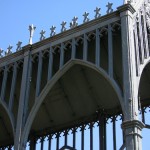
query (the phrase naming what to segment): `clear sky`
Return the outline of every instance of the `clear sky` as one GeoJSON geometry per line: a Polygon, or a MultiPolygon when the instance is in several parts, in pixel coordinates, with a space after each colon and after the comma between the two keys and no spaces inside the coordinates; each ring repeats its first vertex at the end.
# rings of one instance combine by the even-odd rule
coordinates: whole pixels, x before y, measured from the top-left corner
{"type": "MultiPolygon", "coordinates": [[[[46,37],[49,37],[50,33],[50,27],[53,25],[57,26],[56,27],[56,32],[59,33],[61,28],[60,23],[61,25],[62,21],[66,21],[67,22],[67,26],[68,28],[69,24],[74,16],[76,16],[79,18],[78,21],[80,25],[83,21],[83,13],[86,11],[90,13],[89,17],[91,20],[94,19],[94,11],[96,7],[100,7],[101,9],[102,15],[106,14],[106,6],[108,2],[107,0],[77,0],[73,1],[67,0],[26,0],[22,1],[18,0],[0,0],[0,47],[4,50],[6,50],[10,43],[13,47],[14,52],[16,49],[16,45],[19,40],[23,42],[21,46],[27,45],[29,40],[29,35],[28,26],[31,24],[35,25],[36,27],[35,33],[33,39],[33,43],[38,41],[40,37],[40,34],[39,34],[42,29],[46,31],[46,37]]],[[[113,6],[114,11],[118,6],[123,4],[123,0],[110,0],[108,1],[114,3],[113,6]]]]}
{"type": "MultiPolygon", "coordinates": [[[[33,43],[39,41],[40,35],[41,34],[39,34],[42,29],[46,31],[46,37],[49,37],[50,33],[50,27],[53,25],[57,26],[56,27],[56,32],[59,33],[61,28],[60,24],[61,24],[62,20],[67,22],[67,29],[69,25],[69,24],[74,16],[77,16],[79,19],[79,23],[80,25],[83,21],[83,16],[82,16],[85,11],[89,12],[90,14],[89,16],[90,20],[94,19],[94,11],[96,7],[100,7],[102,15],[106,15],[106,7],[108,0],[77,0],[73,1],[69,0],[18,0],[0,0],[0,47],[4,50],[6,50],[9,45],[9,44],[13,46],[13,51],[17,50],[16,49],[16,45],[19,40],[23,42],[22,46],[27,45],[29,40],[29,33],[28,29],[30,24],[35,24],[36,28],[33,39],[33,43]]],[[[144,138],[144,145],[143,149],[148,150],[150,146],[150,141],[148,144],[147,140],[149,135],[150,137],[150,131],[148,130],[144,130],[143,134],[144,138]]],[[[123,0],[109,0],[109,2],[113,2],[113,8],[115,11],[117,7],[123,4],[123,0]]],[[[121,126],[117,126],[118,128],[121,126]]]]}

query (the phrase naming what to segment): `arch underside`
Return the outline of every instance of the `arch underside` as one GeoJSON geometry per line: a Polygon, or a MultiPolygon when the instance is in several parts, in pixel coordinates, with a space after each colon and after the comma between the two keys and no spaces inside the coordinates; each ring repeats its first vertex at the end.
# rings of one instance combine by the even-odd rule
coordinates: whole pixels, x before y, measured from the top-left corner
{"type": "Polygon", "coordinates": [[[13,140],[13,132],[10,120],[5,110],[1,104],[0,107],[0,147],[8,146],[9,145],[13,145],[14,141],[13,140]]]}
{"type": "Polygon", "coordinates": [[[99,113],[104,114],[110,116],[116,115],[121,113],[121,107],[118,96],[110,83],[100,74],[93,69],[87,67],[82,65],[77,64],[73,65],[61,78],[60,77],[46,96],[39,109],[34,120],[31,128],[30,135],[34,134],[35,135],[40,136],[46,134],[53,133],[57,131],[61,130],[86,123],[97,119],[99,113]]]}
{"type": "Polygon", "coordinates": [[[141,101],[141,105],[142,107],[146,107],[150,106],[150,90],[149,92],[150,86],[150,63],[148,63],[143,70],[140,80],[139,89],[139,96],[141,101]]]}

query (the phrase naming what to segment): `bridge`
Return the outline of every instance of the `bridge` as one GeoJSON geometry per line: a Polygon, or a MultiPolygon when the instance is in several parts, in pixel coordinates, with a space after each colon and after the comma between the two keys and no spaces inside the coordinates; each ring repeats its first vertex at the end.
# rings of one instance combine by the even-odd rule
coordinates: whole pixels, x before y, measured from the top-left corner
{"type": "Polygon", "coordinates": [[[106,134],[107,126],[106,126],[108,119],[111,119],[113,126],[113,149],[116,150],[116,119],[119,115],[122,121],[121,126],[123,139],[121,149],[134,150],[142,150],[142,128],[150,128],[146,123],[145,114],[145,109],[150,107],[150,62],[150,4],[149,0],[139,0],[135,1],[125,1],[123,5],[119,7],[113,13],[110,8],[105,16],[101,16],[97,13],[94,20],[88,21],[88,14],[85,14],[85,19],[83,25],[78,25],[76,18],[71,22],[69,31],[62,25],[62,32],[56,35],[53,26],[51,32],[51,37],[45,39],[43,35],[38,43],[32,43],[32,38],[35,28],[33,25],[29,27],[30,31],[30,39],[29,44],[21,48],[19,44],[17,52],[11,53],[11,46],[5,56],[0,59],[0,150],[10,149],[25,150],[28,142],[30,150],[36,150],[36,141],[40,138],[41,150],[43,149],[44,140],[47,136],[48,144],[48,149],[51,150],[51,142],[56,137],[56,150],[63,149],[76,150],[76,136],[77,132],[81,132],[81,149],[84,150],[85,141],[84,132],[87,125],[90,132],[90,150],[94,149],[94,144],[93,128],[96,123],[99,129],[98,144],[100,150],[107,150],[107,145],[106,134]],[[64,146],[59,147],[59,140],[62,133],[64,137],[64,146]],[[68,136],[72,136],[72,145],[68,145],[68,136]],[[142,119],[140,119],[139,111],[141,113],[142,119]],[[71,132],[71,135],[67,135],[71,132]]]}

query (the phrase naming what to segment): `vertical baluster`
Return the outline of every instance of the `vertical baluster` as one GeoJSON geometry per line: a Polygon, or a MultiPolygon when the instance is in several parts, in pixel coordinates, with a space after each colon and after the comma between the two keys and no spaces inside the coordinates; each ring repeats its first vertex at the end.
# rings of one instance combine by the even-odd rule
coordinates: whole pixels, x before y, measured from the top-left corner
{"type": "Polygon", "coordinates": [[[76,146],[76,128],[74,126],[73,131],[73,147],[75,150],[76,146]]]}
{"type": "Polygon", "coordinates": [[[30,141],[30,150],[36,150],[36,140],[33,136],[30,141]]]}
{"type": "Polygon", "coordinates": [[[52,74],[53,62],[53,49],[50,45],[49,57],[49,61],[48,70],[48,77],[47,81],[48,81],[52,78],[52,74]]]}
{"type": "Polygon", "coordinates": [[[113,47],[112,34],[112,28],[110,24],[108,26],[108,72],[111,78],[112,77],[113,79],[113,47]]]}
{"type": "Polygon", "coordinates": [[[51,133],[48,137],[48,150],[51,150],[51,143],[52,137],[51,133]]]}
{"type": "Polygon", "coordinates": [[[81,128],[81,150],[84,150],[84,135],[85,125],[82,125],[81,128]]]}
{"type": "Polygon", "coordinates": [[[96,61],[95,62],[97,67],[101,66],[100,65],[100,34],[99,29],[96,29],[96,51],[95,49],[96,55],[95,53],[96,61]]]}
{"type": "Polygon", "coordinates": [[[17,75],[17,66],[18,66],[17,62],[15,62],[13,68],[13,74],[11,88],[10,96],[9,103],[9,109],[11,112],[13,105],[14,99],[14,95],[16,83],[17,75]]]}
{"type": "Polygon", "coordinates": [[[142,25],[141,19],[141,15],[139,12],[139,19],[138,17],[139,21],[139,26],[138,24],[139,33],[140,47],[140,54],[141,62],[143,65],[144,61],[144,51],[143,38],[142,25]]]}
{"type": "Polygon", "coordinates": [[[142,110],[142,121],[145,125],[145,109],[144,108],[140,109],[142,110]]]}
{"type": "Polygon", "coordinates": [[[56,135],[56,150],[59,150],[59,139],[60,135],[59,131],[56,135]]]}
{"type": "Polygon", "coordinates": [[[68,132],[66,129],[64,133],[65,138],[64,143],[66,147],[68,142],[67,140],[68,132]]]}
{"type": "Polygon", "coordinates": [[[100,121],[99,119],[100,124],[99,128],[100,136],[99,134],[100,138],[100,142],[99,147],[100,145],[100,150],[105,150],[106,148],[106,120],[104,116],[100,116],[100,121]]]}
{"type": "Polygon", "coordinates": [[[38,97],[40,93],[41,82],[42,72],[42,65],[43,61],[42,58],[43,60],[42,51],[39,52],[38,63],[38,71],[36,85],[36,97],[38,97]]]}
{"type": "Polygon", "coordinates": [[[12,146],[8,146],[8,150],[11,150],[12,146]]]}
{"type": "Polygon", "coordinates": [[[87,59],[88,47],[87,36],[88,35],[84,34],[84,38],[83,42],[84,40],[83,51],[83,60],[86,61],[87,59]]]}
{"type": "Polygon", "coordinates": [[[72,49],[71,58],[74,59],[75,59],[76,53],[76,42],[74,37],[72,40],[72,49]]]}
{"type": "Polygon", "coordinates": [[[61,43],[60,52],[60,62],[59,69],[61,69],[64,64],[64,52],[65,54],[64,49],[64,45],[65,44],[61,43]]]}
{"type": "Polygon", "coordinates": [[[5,66],[4,71],[2,84],[1,93],[1,100],[4,101],[4,98],[6,90],[6,85],[8,73],[8,69],[7,66],[5,66]]]}
{"type": "Polygon", "coordinates": [[[113,144],[114,150],[116,150],[116,117],[114,115],[112,120],[113,126],[113,144]]]}
{"type": "Polygon", "coordinates": [[[99,115],[98,125],[99,129],[99,150],[103,150],[101,148],[101,128],[100,124],[101,120],[99,115]]]}
{"type": "Polygon", "coordinates": [[[140,72],[139,68],[140,64],[139,51],[139,45],[138,40],[137,36],[138,38],[137,27],[137,22],[135,22],[134,29],[134,36],[135,46],[136,60],[136,62],[137,74],[138,76],[140,72]]]}
{"type": "Polygon", "coordinates": [[[45,149],[44,148],[44,137],[42,137],[40,143],[41,141],[41,150],[45,149]]]}
{"type": "Polygon", "coordinates": [[[93,150],[93,123],[91,121],[90,126],[90,150],[93,150]]]}

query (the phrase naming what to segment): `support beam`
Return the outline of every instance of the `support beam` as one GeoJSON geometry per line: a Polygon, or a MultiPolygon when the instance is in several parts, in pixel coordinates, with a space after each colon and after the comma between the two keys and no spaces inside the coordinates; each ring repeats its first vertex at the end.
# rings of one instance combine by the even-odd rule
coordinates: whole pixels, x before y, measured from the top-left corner
{"type": "Polygon", "coordinates": [[[39,52],[38,63],[38,70],[37,75],[36,88],[36,97],[38,97],[40,93],[41,84],[42,72],[42,70],[43,58],[42,54],[43,56],[42,51],[39,52]]]}
{"type": "Polygon", "coordinates": [[[95,53],[96,51],[95,58],[96,59],[95,62],[97,67],[100,67],[100,34],[99,29],[96,29],[96,48],[95,53]]]}
{"type": "Polygon", "coordinates": [[[87,35],[85,33],[84,36],[83,43],[84,41],[83,46],[83,60],[86,61],[87,61],[88,50],[88,46],[87,35]]]}
{"type": "Polygon", "coordinates": [[[13,68],[13,74],[11,86],[11,89],[9,103],[9,110],[12,111],[13,104],[14,102],[14,96],[16,83],[17,77],[17,66],[18,66],[17,62],[15,62],[13,68]]]}
{"type": "Polygon", "coordinates": [[[50,45],[49,58],[48,71],[48,77],[47,81],[48,81],[52,78],[52,74],[53,64],[53,49],[50,45]]]}
{"type": "Polygon", "coordinates": [[[6,86],[8,74],[8,68],[9,67],[5,66],[4,71],[2,84],[1,93],[1,100],[4,101],[5,94],[6,90],[6,86]]]}
{"type": "Polygon", "coordinates": [[[61,43],[60,52],[60,62],[59,69],[61,69],[63,67],[64,63],[64,52],[65,54],[64,49],[64,45],[65,44],[61,43]]]}
{"type": "Polygon", "coordinates": [[[76,53],[76,42],[74,37],[72,40],[72,46],[71,59],[75,59],[76,53]]]}
{"type": "Polygon", "coordinates": [[[113,78],[113,47],[112,34],[112,28],[110,24],[108,24],[108,72],[110,77],[113,78]]]}

